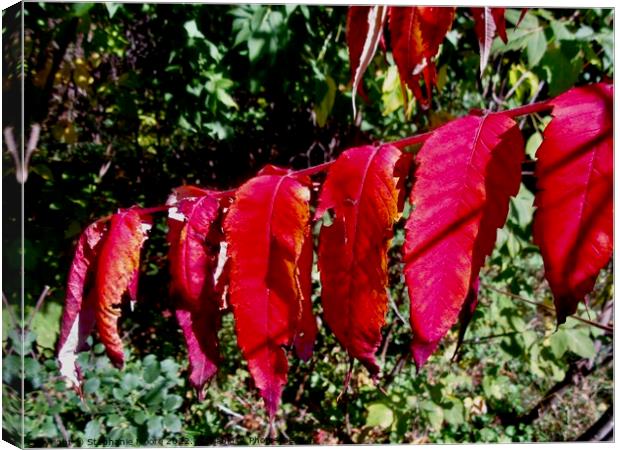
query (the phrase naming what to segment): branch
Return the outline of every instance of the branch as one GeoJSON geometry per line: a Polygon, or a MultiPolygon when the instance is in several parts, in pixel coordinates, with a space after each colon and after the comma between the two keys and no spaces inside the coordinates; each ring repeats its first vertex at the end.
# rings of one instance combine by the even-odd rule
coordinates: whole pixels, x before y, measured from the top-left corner
{"type": "Polygon", "coordinates": [[[591,374],[599,368],[606,366],[609,362],[613,361],[613,354],[609,354],[599,365],[587,368],[588,359],[582,359],[571,364],[565,375],[564,379],[555,384],[533,408],[526,414],[521,416],[515,417],[511,414],[504,413],[499,415],[501,421],[503,425],[531,424],[535,420],[540,417],[541,412],[554,403],[558,397],[564,393],[571,385],[576,385],[582,379],[591,374]]]}
{"type": "MultiPolygon", "coordinates": [[[[509,297],[535,306],[540,307],[554,314],[556,313],[555,308],[549,306],[542,303],[531,300],[509,292],[498,289],[492,286],[485,283],[481,283],[481,285],[490,290],[509,297]]],[[[570,317],[585,324],[598,328],[610,333],[613,333],[614,329],[615,328],[574,315],[570,317]]]]}
{"type": "Polygon", "coordinates": [[[604,413],[597,421],[574,441],[609,441],[613,440],[614,421],[613,418],[613,405],[608,407],[604,413]]]}

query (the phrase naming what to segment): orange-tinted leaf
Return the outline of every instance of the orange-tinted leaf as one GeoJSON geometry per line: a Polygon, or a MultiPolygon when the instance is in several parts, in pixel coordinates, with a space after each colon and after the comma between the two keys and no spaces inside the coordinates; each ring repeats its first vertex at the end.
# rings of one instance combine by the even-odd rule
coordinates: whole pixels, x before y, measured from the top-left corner
{"type": "Polygon", "coordinates": [[[322,224],[319,240],[318,263],[322,288],[321,294],[325,320],[339,341],[352,357],[359,359],[368,369],[373,376],[380,372],[374,355],[381,341],[381,329],[384,323],[387,306],[387,248],[393,233],[392,227],[398,215],[399,182],[395,178],[395,167],[401,155],[400,151],[393,146],[386,145],[378,147],[368,146],[349,149],[342,154],[330,168],[321,193],[315,218],[320,218],[329,211],[333,217],[332,225],[322,224]]]}
{"type": "Polygon", "coordinates": [[[563,323],[567,316],[575,312],[578,304],[593,288],[599,272],[610,260],[613,248],[613,85],[600,83],[569,90],[553,100],[552,120],[544,131],[543,142],[537,152],[537,165],[536,170],[538,192],[535,201],[537,207],[533,227],[534,241],[540,247],[545,267],[545,275],[552,289],[559,323],[563,323]]]}
{"type": "Polygon", "coordinates": [[[387,13],[387,6],[379,5],[373,6],[350,6],[348,12],[346,30],[346,38],[349,50],[349,58],[353,88],[352,89],[352,98],[354,117],[356,113],[355,96],[358,91],[364,98],[363,86],[362,82],[363,76],[374,55],[383,35],[383,27],[387,13]]]}
{"type": "Polygon", "coordinates": [[[107,225],[105,221],[97,221],[87,227],[82,234],[79,239],[69,273],[67,283],[66,296],[58,344],[58,356],[61,374],[72,383],[75,387],[79,386],[79,370],[76,365],[77,353],[85,349],[87,338],[94,328],[96,316],[95,312],[96,308],[94,296],[88,295],[93,279],[93,275],[100,247],[101,241],[107,230],[107,225]]]}
{"type": "Polygon", "coordinates": [[[105,346],[107,354],[114,365],[121,367],[124,362],[123,347],[118,331],[117,323],[121,313],[121,303],[123,296],[129,289],[131,283],[140,264],[140,251],[150,225],[149,221],[141,216],[135,209],[126,209],[112,216],[109,230],[101,248],[98,264],[95,284],[97,304],[97,327],[101,341],[105,346]]]}
{"type": "Polygon", "coordinates": [[[451,27],[455,13],[455,7],[395,7],[389,7],[389,25],[392,42],[393,55],[400,74],[401,82],[406,84],[412,91],[423,108],[429,108],[432,92],[432,86],[436,84],[437,73],[433,60],[438,51],[440,44],[451,27]],[[423,95],[420,86],[420,79],[423,74],[427,96],[423,95]]]}
{"type": "Polygon", "coordinates": [[[224,221],[230,268],[229,295],[234,316],[238,342],[253,378],[271,417],[275,415],[287,376],[288,364],[284,347],[291,346],[298,330],[301,313],[302,295],[300,287],[299,264],[309,220],[309,188],[295,178],[281,173],[287,172],[269,168],[240,187],[224,221]]]}
{"type": "Polygon", "coordinates": [[[503,226],[507,215],[510,196],[516,194],[519,188],[521,167],[524,151],[520,130],[511,118],[498,114],[491,114],[483,117],[469,116],[454,121],[434,131],[432,136],[425,142],[417,157],[416,180],[411,195],[411,200],[414,210],[406,223],[405,260],[405,274],[411,303],[410,318],[414,335],[412,349],[418,367],[422,366],[430,354],[457,319],[466,297],[486,257],[493,249],[497,228],[503,226]]]}

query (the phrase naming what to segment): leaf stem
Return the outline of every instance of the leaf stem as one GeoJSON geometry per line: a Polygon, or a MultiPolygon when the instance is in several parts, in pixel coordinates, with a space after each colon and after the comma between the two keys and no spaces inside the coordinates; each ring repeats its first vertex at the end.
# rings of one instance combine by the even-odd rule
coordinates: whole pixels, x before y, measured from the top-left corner
{"type": "Polygon", "coordinates": [[[422,143],[428,139],[434,132],[430,131],[421,134],[415,135],[402,139],[386,143],[401,149],[405,147],[417,144],[422,143]]]}
{"type": "Polygon", "coordinates": [[[154,213],[168,211],[168,209],[172,206],[164,205],[160,205],[162,206],[158,206],[146,208],[139,208],[135,210],[141,215],[146,214],[152,214],[154,213]]]}
{"type": "Polygon", "coordinates": [[[512,118],[520,116],[549,110],[553,107],[548,99],[544,101],[537,102],[523,106],[495,113],[496,114],[502,114],[512,118]]]}

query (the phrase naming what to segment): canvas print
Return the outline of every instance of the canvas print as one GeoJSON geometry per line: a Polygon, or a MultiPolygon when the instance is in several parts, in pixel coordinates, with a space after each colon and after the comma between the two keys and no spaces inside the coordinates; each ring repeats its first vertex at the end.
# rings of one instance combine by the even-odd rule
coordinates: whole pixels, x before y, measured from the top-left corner
{"type": "Polygon", "coordinates": [[[26,2],[3,9],[3,160],[2,439],[18,447],[175,447],[206,446],[550,442],[613,440],[613,204],[614,8],[567,8],[491,6],[119,3],[26,2]]]}

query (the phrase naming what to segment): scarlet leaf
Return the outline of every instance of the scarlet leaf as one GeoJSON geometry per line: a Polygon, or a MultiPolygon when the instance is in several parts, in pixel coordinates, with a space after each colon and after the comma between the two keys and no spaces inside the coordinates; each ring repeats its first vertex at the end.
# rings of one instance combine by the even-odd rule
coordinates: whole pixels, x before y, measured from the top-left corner
{"type": "Polygon", "coordinates": [[[223,237],[218,221],[219,209],[219,200],[208,191],[202,197],[184,198],[169,210],[168,222],[169,226],[168,239],[170,244],[169,257],[171,277],[171,294],[177,303],[176,315],[183,332],[188,351],[190,366],[190,382],[197,391],[200,400],[204,398],[203,386],[216,374],[219,357],[217,333],[220,321],[219,306],[221,294],[217,292],[214,285],[221,241],[223,237]]]}
{"type": "Polygon", "coordinates": [[[88,295],[100,247],[101,240],[106,232],[107,228],[105,221],[97,221],[88,226],[80,236],[68,276],[65,304],[62,319],[58,344],[58,356],[61,374],[75,386],[79,386],[79,373],[76,363],[77,353],[85,349],[86,340],[94,328],[96,315],[95,310],[95,299],[92,295],[88,295]]]}
{"type": "Polygon", "coordinates": [[[394,172],[401,153],[396,147],[385,145],[380,147],[367,146],[349,149],[342,154],[331,167],[323,187],[315,217],[320,218],[329,211],[333,211],[333,223],[328,226],[324,223],[320,231],[318,258],[322,289],[322,301],[325,320],[337,338],[350,355],[360,360],[374,377],[379,371],[374,355],[381,341],[381,329],[384,323],[387,306],[387,248],[393,233],[392,227],[398,215],[399,188],[394,172]]]}
{"type": "Polygon", "coordinates": [[[298,269],[299,273],[300,289],[302,297],[301,314],[299,329],[294,342],[297,355],[306,362],[311,356],[316,336],[318,331],[315,317],[312,312],[312,276],[313,256],[312,235],[308,227],[299,261],[298,269]]]}
{"type": "Polygon", "coordinates": [[[545,267],[545,274],[553,293],[559,323],[563,323],[567,316],[575,312],[578,304],[593,288],[599,271],[609,262],[613,247],[613,85],[600,83],[569,90],[553,100],[552,120],[544,131],[543,142],[537,152],[537,165],[536,170],[538,192],[535,199],[536,210],[533,227],[534,241],[540,247],[545,267]]]}
{"type": "Polygon", "coordinates": [[[365,96],[362,83],[363,76],[374,55],[383,35],[383,27],[387,13],[387,6],[379,5],[374,6],[350,6],[348,10],[346,32],[346,38],[349,49],[349,57],[353,87],[352,92],[352,98],[354,117],[356,114],[355,95],[359,90],[360,95],[365,96]]]}
{"type": "Polygon", "coordinates": [[[199,400],[204,400],[204,387],[216,373],[219,359],[217,332],[219,327],[220,317],[217,304],[212,301],[207,301],[198,309],[189,310],[182,307],[176,309],[177,320],[182,330],[187,347],[190,366],[190,382],[197,391],[199,400]]]}
{"type": "Polygon", "coordinates": [[[481,76],[487,64],[493,40],[498,33],[503,41],[507,42],[505,19],[505,8],[499,8],[483,7],[481,8],[470,8],[474,18],[474,29],[477,35],[480,48],[480,68],[481,76]]]}
{"type": "Polygon", "coordinates": [[[284,347],[291,345],[299,328],[302,300],[300,285],[299,265],[309,220],[309,189],[298,180],[275,168],[269,168],[240,187],[224,222],[224,228],[228,247],[230,268],[229,273],[230,281],[229,294],[235,320],[238,343],[248,364],[250,372],[264,400],[269,415],[273,417],[277,411],[283,387],[286,382],[288,365],[284,347]]]}
{"type": "Polygon", "coordinates": [[[171,294],[181,302],[180,304],[191,309],[198,309],[204,301],[213,301],[214,273],[217,263],[220,242],[223,236],[219,236],[219,225],[214,224],[218,216],[219,208],[219,201],[211,195],[203,195],[202,197],[188,198],[179,201],[176,206],[169,210],[168,224],[169,226],[168,239],[170,246],[169,255],[171,278],[171,294]]]}
{"type": "Polygon", "coordinates": [[[485,258],[493,249],[497,228],[503,226],[508,212],[509,197],[517,193],[520,182],[520,167],[524,152],[520,130],[511,118],[498,114],[491,114],[483,117],[470,116],[453,121],[435,131],[422,147],[417,158],[416,182],[411,194],[411,201],[415,209],[406,225],[405,258],[405,275],[411,302],[410,319],[414,335],[412,350],[417,366],[421,367],[456,320],[472,284],[477,277],[485,258]]]}
{"type": "Polygon", "coordinates": [[[128,291],[139,267],[140,261],[140,249],[146,237],[146,231],[151,228],[149,221],[141,216],[135,209],[126,209],[112,216],[109,230],[101,248],[95,282],[97,310],[97,327],[101,342],[105,345],[106,351],[111,361],[117,366],[122,367],[124,360],[121,340],[118,331],[117,322],[121,312],[121,302],[124,293],[128,291]]]}
{"type": "Polygon", "coordinates": [[[439,46],[450,29],[454,18],[455,7],[389,7],[389,24],[392,41],[393,56],[399,71],[401,82],[406,84],[413,92],[416,98],[424,108],[428,108],[430,103],[432,87],[436,82],[437,75],[433,59],[438,52],[439,46]],[[420,77],[423,73],[426,90],[426,98],[422,93],[420,86],[420,77]]]}

